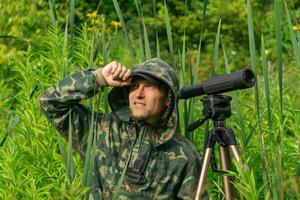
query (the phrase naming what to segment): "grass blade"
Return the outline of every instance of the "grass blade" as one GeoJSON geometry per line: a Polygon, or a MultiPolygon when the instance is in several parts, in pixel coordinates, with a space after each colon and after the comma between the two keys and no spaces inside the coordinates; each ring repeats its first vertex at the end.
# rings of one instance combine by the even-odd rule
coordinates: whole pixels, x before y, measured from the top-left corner
{"type": "Polygon", "coordinates": [[[215,70],[217,63],[218,52],[219,46],[220,36],[221,20],[220,18],[217,31],[217,33],[214,47],[213,51],[212,62],[211,68],[212,67],[211,71],[211,75],[214,76],[215,74],[215,70]]]}
{"type": "Polygon", "coordinates": [[[292,42],[295,56],[296,58],[297,66],[300,67],[300,48],[297,40],[296,35],[293,30],[292,27],[293,27],[290,16],[287,6],[286,2],[285,5],[286,12],[288,24],[289,29],[292,42]]]}
{"type": "Polygon", "coordinates": [[[49,3],[50,13],[52,25],[54,27],[56,27],[57,17],[57,13],[55,4],[55,0],[49,0],[48,3],[49,3]]]}
{"type": "MultiPolygon", "coordinates": [[[[178,108],[179,116],[183,116],[179,118],[180,132],[183,136],[186,136],[186,129],[185,124],[186,126],[186,121],[184,120],[188,119],[184,116],[186,115],[185,112],[186,112],[185,107],[185,102],[187,101],[182,100],[178,102],[178,108]]],[[[184,86],[184,74],[182,70],[183,68],[180,65],[179,77],[179,88],[180,88],[184,86]]],[[[178,64],[181,65],[182,64],[181,59],[182,57],[180,51],[178,53],[179,61],[180,63],[178,64]]]]}
{"type": "Polygon", "coordinates": [[[156,44],[156,57],[159,58],[160,58],[160,48],[158,34],[157,25],[157,21],[156,6],[156,0],[153,0],[153,12],[154,18],[155,28],[156,44]]]}
{"type": "Polygon", "coordinates": [[[68,19],[66,22],[64,36],[63,47],[62,52],[63,50],[63,78],[66,77],[68,64],[67,62],[68,52],[67,54],[68,46],[68,19]]]}
{"type": "Polygon", "coordinates": [[[67,161],[66,165],[67,171],[68,176],[71,182],[74,180],[75,176],[74,165],[73,156],[72,139],[72,131],[73,133],[72,126],[72,114],[69,114],[69,125],[68,138],[67,155],[67,161]]]}
{"type": "Polygon", "coordinates": [[[0,38],[5,39],[13,39],[25,42],[29,42],[31,41],[25,38],[11,35],[0,35],[0,38]]]}
{"type": "Polygon", "coordinates": [[[71,57],[73,55],[74,45],[74,32],[75,26],[74,22],[75,16],[75,2],[74,0],[70,0],[70,6],[69,23],[70,39],[69,44],[70,42],[70,53],[71,57]]]}
{"type": "Polygon", "coordinates": [[[270,100],[269,83],[268,70],[267,59],[265,51],[266,51],[265,49],[264,38],[262,34],[261,39],[261,49],[262,63],[264,75],[265,91],[265,96],[267,105],[267,109],[268,123],[270,134],[271,132],[271,104],[270,100]]]}
{"type": "MultiPolygon", "coordinates": [[[[272,133],[271,128],[272,121],[271,120],[271,104],[270,99],[269,84],[268,69],[266,52],[265,47],[264,38],[262,34],[261,39],[261,52],[263,71],[264,75],[265,91],[265,96],[267,105],[267,109],[268,123],[270,134],[272,133]]],[[[267,157],[266,160],[265,160],[267,173],[265,173],[267,185],[269,190],[269,192],[273,200],[272,184],[271,181],[270,173],[268,172],[269,170],[267,157]]],[[[270,143],[271,152],[274,152],[274,148],[273,145],[275,142],[273,138],[275,137],[271,136],[270,143]]]]}
{"type": "Polygon", "coordinates": [[[146,27],[143,15],[143,12],[141,8],[140,4],[138,0],[135,0],[136,7],[138,11],[138,13],[142,21],[143,33],[144,48],[146,49],[144,49],[145,55],[145,59],[147,60],[151,59],[151,53],[149,41],[146,27]]]}
{"type": "Polygon", "coordinates": [[[59,146],[59,150],[61,151],[59,151],[61,155],[63,161],[66,167],[67,165],[67,161],[65,151],[64,152],[63,139],[62,141],[63,137],[57,132],[56,131],[57,135],[57,139],[59,146]]]}
{"type": "MultiPolygon", "coordinates": [[[[188,125],[194,122],[194,115],[195,105],[196,107],[195,102],[195,98],[191,98],[189,99],[188,110],[188,115],[187,113],[188,118],[188,122],[187,126],[188,125]]],[[[193,81],[195,78],[196,74],[193,74],[192,70],[192,66],[191,64],[189,65],[190,71],[190,75],[191,85],[195,84],[193,82],[193,81]]],[[[194,131],[190,131],[192,132],[188,132],[188,136],[187,138],[191,141],[193,141],[194,135],[194,131]]]]}
{"type": "Polygon", "coordinates": [[[117,0],[113,0],[113,3],[118,16],[120,21],[121,22],[124,34],[125,37],[129,48],[130,49],[132,61],[136,60],[135,59],[135,54],[134,50],[132,46],[132,44],[129,37],[126,24],[125,22],[121,11],[117,0]]]}
{"type": "Polygon", "coordinates": [[[165,20],[167,32],[168,43],[169,47],[170,55],[172,66],[175,66],[174,52],[173,45],[172,34],[171,30],[170,19],[167,6],[166,1],[164,0],[165,14],[165,20]]]}
{"type": "Polygon", "coordinates": [[[20,120],[20,117],[16,114],[12,114],[14,115],[11,115],[7,126],[4,132],[5,132],[4,136],[0,143],[0,148],[3,147],[4,143],[9,135],[10,133],[14,131],[13,129],[17,126],[20,120]]]}
{"type": "MultiPolygon", "coordinates": [[[[187,1],[185,1],[185,14],[184,19],[183,34],[182,50],[181,59],[181,69],[183,78],[185,78],[185,65],[186,59],[185,61],[186,53],[186,42],[185,44],[186,36],[186,13],[187,1]]],[[[181,83],[184,84],[184,82],[181,83]]]]}
{"type": "Polygon", "coordinates": [[[160,55],[160,46],[158,36],[157,29],[156,32],[156,48],[157,46],[156,51],[156,57],[158,58],[162,57],[160,55]]]}
{"type": "Polygon", "coordinates": [[[139,23],[140,25],[138,29],[139,33],[139,40],[140,54],[141,60],[145,60],[145,51],[143,39],[144,36],[143,35],[142,27],[143,27],[141,20],[142,19],[141,14],[141,13],[138,2],[137,1],[137,0],[134,1],[136,8],[139,18],[139,23]]]}
{"type": "Polygon", "coordinates": [[[281,24],[281,14],[280,9],[279,0],[274,0],[274,8],[275,14],[274,12],[275,18],[275,24],[276,42],[276,48],[277,56],[276,55],[277,60],[278,76],[279,86],[280,102],[280,106],[281,120],[282,118],[283,113],[282,108],[283,101],[282,86],[282,43],[281,24]]]}
{"type": "Polygon", "coordinates": [[[207,0],[204,0],[203,6],[202,23],[200,34],[200,36],[198,48],[196,60],[195,72],[194,81],[193,83],[197,83],[198,82],[198,78],[199,68],[201,63],[200,62],[201,54],[201,50],[203,34],[204,29],[205,25],[205,17],[207,4],[207,0]]]}
{"type": "Polygon", "coordinates": [[[92,186],[92,178],[94,166],[93,164],[95,155],[95,153],[96,152],[92,151],[95,147],[94,141],[95,143],[94,128],[94,120],[95,122],[94,108],[92,111],[92,115],[90,125],[88,139],[88,143],[87,148],[85,161],[84,165],[83,180],[82,178],[83,184],[84,186],[88,187],[92,186]]]}
{"type": "MultiPolygon", "coordinates": [[[[205,22],[205,18],[206,10],[207,0],[204,0],[203,6],[202,19],[202,24],[200,32],[200,36],[199,41],[197,54],[196,61],[194,69],[193,77],[191,79],[191,84],[195,84],[198,83],[198,79],[200,64],[201,50],[203,33],[205,22]]],[[[193,111],[195,106],[196,106],[194,97],[191,100],[190,98],[189,109],[189,124],[193,122],[194,120],[194,113],[193,111]]],[[[190,138],[193,140],[194,138],[194,131],[190,132],[191,136],[190,138]]]]}
{"type": "Polygon", "coordinates": [[[147,31],[146,26],[144,21],[143,12],[141,12],[142,14],[143,31],[144,35],[145,49],[146,60],[148,60],[152,58],[151,53],[149,41],[147,31]]]}
{"type": "MultiPolygon", "coordinates": [[[[185,14],[184,19],[183,34],[182,51],[180,62],[182,63],[180,64],[181,70],[181,81],[182,87],[185,83],[184,82],[186,75],[185,68],[186,70],[185,62],[186,64],[185,56],[186,58],[186,42],[185,44],[186,36],[186,32],[185,34],[186,28],[186,12],[187,4],[186,6],[187,1],[185,1],[185,14]]],[[[184,134],[186,138],[190,139],[190,135],[191,136],[186,130],[186,128],[189,122],[189,110],[187,110],[187,105],[190,100],[184,100],[184,120],[184,128],[185,126],[184,134]]]]}
{"type": "MultiPolygon", "coordinates": [[[[252,15],[252,11],[251,7],[250,0],[247,0],[247,8],[248,16],[247,21],[248,19],[248,29],[249,39],[250,57],[251,67],[255,74],[257,74],[256,63],[255,43],[254,37],[253,20],[252,15]]],[[[254,88],[255,90],[255,101],[256,105],[257,119],[259,123],[260,131],[261,134],[260,117],[259,108],[259,104],[258,85],[258,81],[257,81],[254,88]]]]}
{"type": "Polygon", "coordinates": [[[92,34],[91,41],[90,39],[90,43],[89,47],[90,45],[89,60],[89,65],[88,63],[89,68],[92,68],[95,56],[94,52],[95,38],[95,34],[92,34]]]}
{"type": "MultiPolygon", "coordinates": [[[[260,137],[260,141],[262,162],[262,167],[265,172],[263,176],[265,184],[266,183],[270,183],[268,180],[268,176],[269,172],[268,167],[268,162],[266,154],[264,138],[263,136],[261,124],[261,120],[259,104],[258,84],[258,80],[255,85],[255,96],[256,108],[258,125],[260,137]]],[[[250,56],[251,66],[255,74],[257,74],[256,65],[256,58],[255,47],[254,32],[253,25],[252,10],[250,0],[247,0],[248,23],[249,42],[250,50],[250,56]]]]}
{"type": "MultiPolygon", "coordinates": [[[[185,73],[186,65],[185,67],[186,59],[186,36],[187,12],[187,0],[185,1],[184,16],[183,37],[182,49],[181,62],[181,69],[182,75],[183,81],[182,79],[182,84],[184,84],[184,79],[186,76],[186,71],[185,73]]],[[[194,99],[190,99],[184,101],[184,120],[185,126],[186,128],[188,124],[193,122],[194,99]]],[[[189,132],[185,130],[185,137],[189,139],[190,140],[192,140],[192,132],[189,132]]],[[[192,77],[193,76],[191,66],[190,67],[190,77],[192,77]]],[[[193,78],[188,79],[191,80],[190,84],[194,83],[193,82],[193,78]]]]}
{"type": "MultiPolygon", "coordinates": [[[[233,99],[235,109],[237,113],[238,121],[239,119],[239,125],[241,129],[242,135],[242,145],[241,145],[243,149],[242,148],[243,153],[247,147],[247,142],[246,144],[247,137],[245,129],[245,125],[242,114],[240,106],[238,99],[237,91],[233,91],[232,90],[231,95],[233,99]]],[[[226,51],[224,47],[222,41],[221,44],[223,50],[223,54],[225,66],[226,72],[227,74],[231,73],[231,70],[230,70],[227,56],[226,51]]]]}

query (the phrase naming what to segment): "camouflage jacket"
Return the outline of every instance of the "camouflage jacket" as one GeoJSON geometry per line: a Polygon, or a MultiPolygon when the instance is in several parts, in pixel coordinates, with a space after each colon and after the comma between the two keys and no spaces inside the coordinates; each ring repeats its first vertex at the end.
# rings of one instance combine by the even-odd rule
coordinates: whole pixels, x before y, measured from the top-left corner
{"type": "MultiPolygon", "coordinates": [[[[175,96],[178,85],[176,76],[173,70],[164,62],[158,59],[154,59],[135,67],[133,71],[136,70],[151,74],[167,83],[173,94],[173,106],[166,118],[161,120],[157,125],[150,125],[144,122],[138,122],[131,120],[128,104],[128,88],[124,87],[120,88],[113,88],[109,95],[109,100],[110,106],[113,112],[109,113],[103,113],[95,112],[96,144],[96,152],[94,178],[93,178],[95,189],[94,198],[97,199],[97,195],[101,195],[103,199],[111,199],[118,181],[127,162],[129,160],[128,166],[126,172],[121,188],[119,199],[194,199],[201,168],[201,163],[199,154],[193,145],[179,134],[178,129],[178,116],[177,105],[175,96]]],[[[70,113],[74,121],[72,124],[73,134],[73,144],[84,160],[87,147],[87,141],[89,129],[91,121],[92,111],[81,104],[80,100],[89,98],[100,92],[102,87],[96,79],[91,70],[85,70],[67,77],[45,91],[40,98],[41,108],[49,120],[64,137],[68,138],[69,120],[70,113]]]]}

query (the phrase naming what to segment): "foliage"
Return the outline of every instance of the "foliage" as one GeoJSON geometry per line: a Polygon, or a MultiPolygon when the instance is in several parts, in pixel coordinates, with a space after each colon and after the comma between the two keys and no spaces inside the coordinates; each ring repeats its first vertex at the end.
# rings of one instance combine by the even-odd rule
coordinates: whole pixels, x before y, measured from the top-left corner
{"type": "MultiPolygon", "coordinates": [[[[300,170],[299,157],[300,103],[298,82],[300,74],[291,42],[291,34],[295,33],[294,45],[299,45],[299,32],[290,32],[299,12],[297,2],[288,2],[287,9],[291,17],[291,25],[287,25],[287,14],[284,8],[284,2],[280,2],[282,38],[283,76],[278,73],[276,37],[275,31],[273,1],[251,1],[254,40],[249,46],[248,31],[249,8],[244,1],[209,1],[204,19],[202,17],[204,6],[202,2],[193,0],[189,1],[151,1],[144,2],[119,0],[120,12],[116,13],[114,4],[106,1],[76,1],[74,15],[76,29],[71,29],[71,1],[54,1],[58,16],[55,23],[50,27],[50,13],[47,1],[15,1],[5,0],[0,3],[1,16],[0,25],[0,107],[0,199],[58,199],[62,198],[73,199],[81,198],[89,189],[88,159],[82,162],[78,154],[74,153],[67,141],[63,140],[40,113],[38,95],[55,82],[70,73],[89,67],[102,66],[115,58],[129,67],[145,59],[147,55],[158,56],[168,61],[173,57],[180,80],[181,86],[207,79],[212,65],[218,74],[237,69],[256,64],[257,80],[257,92],[251,89],[232,93],[233,99],[233,115],[226,123],[235,131],[242,154],[242,159],[249,166],[246,171],[238,163],[232,175],[238,180],[235,184],[239,190],[241,199],[299,199],[299,176],[296,172],[300,170]],[[250,45],[257,48],[251,50],[258,58],[250,63],[250,45]],[[127,46],[128,42],[133,48],[133,57],[127,46]],[[169,52],[169,45],[174,46],[173,55],[169,52]],[[124,17],[124,24],[119,22],[120,17],[124,17]],[[204,32],[201,36],[201,28],[204,23],[204,32]],[[202,40],[198,50],[200,37],[202,40]],[[127,34],[127,40],[122,33],[127,34]],[[283,91],[278,90],[282,85],[283,91]],[[199,65],[195,66],[198,59],[199,65]]],[[[201,117],[202,107],[196,99],[179,103],[182,122],[182,128],[189,122],[201,117]]],[[[208,180],[212,199],[220,199],[223,192],[220,175],[209,171],[208,180]]],[[[202,153],[203,148],[204,134],[208,127],[202,126],[189,137],[202,153]]],[[[93,106],[103,111],[108,109],[105,90],[103,97],[98,96],[86,105],[93,106]]]]}
{"type": "Polygon", "coordinates": [[[33,46],[38,46],[46,29],[49,22],[47,3],[41,0],[26,0],[16,1],[6,0],[2,0],[0,3],[1,16],[0,25],[0,36],[14,36],[18,38],[0,38],[0,64],[2,67],[0,71],[2,78],[4,71],[9,74],[9,65],[14,56],[20,52],[20,50],[25,50],[28,46],[28,42],[33,46]]]}

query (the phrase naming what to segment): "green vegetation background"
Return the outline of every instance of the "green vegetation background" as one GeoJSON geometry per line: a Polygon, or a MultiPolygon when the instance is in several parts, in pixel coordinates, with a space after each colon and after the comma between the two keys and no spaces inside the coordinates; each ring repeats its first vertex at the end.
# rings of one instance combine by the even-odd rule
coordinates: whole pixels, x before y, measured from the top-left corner
{"type": "MultiPolygon", "coordinates": [[[[228,121],[228,126],[234,129],[242,155],[243,161],[248,167],[247,171],[238,164],[233,175],[239,181],[235,184],[239,191],[241,199],[300,199],[299,178],[300,174],[299,159],[300,152],[299,139],[300,122],[299,77],[299,45],[300,37],[297,28],[300,10],[298,1],[268,1],[257,0],[251,2],[256,61],[251,54],[251,41],[249,44],[249,8],[246,2],[241,0],[227,1],[216,0],[207,2],[194,0],[182,1],[178,0],[166,1],[158,0],[148,1],[86,1],[0,0],[0,168],[0,199],[79,199],[88,191],[89,183],[88,172],[81,173],[87,164],[81,162],[78,155],[71,150],[68,141],[63,140],[40,112],[38,98],[42,91],[66,75],[84,68],[101,66],[113,60],[117,60],[130,67],[150,57],[159,57],[173,64],[181,80],[181,86],[198,83],[210,78],[213,72],[220,74],[256,65],[257,81],[258,90],[252,89],[231,93],[233,97],[233,115],[228,121]],[[281,20],[280,54],[282,69],[278,63],[278,37],[276,40],[275,13],[275,4],[279,5],[281,20]],[[124,35],[124,25],[120,23],[120,16],[124,18],[127,31],[124,35]],[[168,28],[172,31],[171,50],[168,28]],[[122,14],[116,12],[116,2],[119,6],[122,14]],[[292,27],[288,22],[288,13],[291,17],[292,27]],[[220,34],[217,32],[220,19],[220,34]],[[198,48],[201,39],[201,53],[198,48]],[[133,52],[128,44],[133,47],[133,52]]],[[[195,99],[180,103],[181,129],[184,135],[194,142],[202,154],[204,137],[207,129],[204,125],[191,134],[184,132],[184,125],[201,117],[201,107],[199,97],[195,99]]],[[[212,199],[222,199],[222,180],[219,174],[209,171],[208,182],[212,199]]],[[[104,93],[100,104],[94,103],[98,110],[105,111],[109,110],[104,93]]]]}

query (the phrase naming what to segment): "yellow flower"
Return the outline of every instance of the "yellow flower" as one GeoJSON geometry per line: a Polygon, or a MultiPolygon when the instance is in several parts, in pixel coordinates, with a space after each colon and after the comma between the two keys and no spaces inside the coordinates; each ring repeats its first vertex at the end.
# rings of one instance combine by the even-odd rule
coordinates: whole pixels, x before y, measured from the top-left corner
{"type": "Polygon", "coordinates": [[[111,24],[116,28],[114,29],[119,29],[117,28],[121,27],[121,23],[117,21],[112,21],[111,24]]]}
{"type": "Polygon", "coordinates": [[[87,14],[87,17],[91,19],[96,19],[97,15],[97,11],[93,11],[93,12],[87,14]]]}
{"type": "Polygon", "coordinates": [[[95,21],[95,25],[101,25],[101,20],[100,19],[96,19],[95,21]]]}
{"type": "Polygon", "coordinates": [[[103,66],[104,62],[101,58],[99,61],[99,65],[102,66],[103,66]]]}
{"type": "Polygon", "coordinates": [[[88,27],[87,31],[90,32],[94,32],[95,31],[93,27],[88,27]]]}
{"type": "Polygon", "coordinates": [[[294,29],[292,30],[300,30],[300,25],[295,26],[291,27],[294,29]]]}

